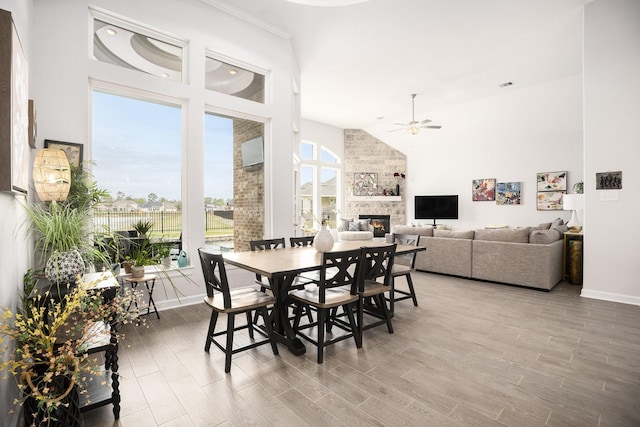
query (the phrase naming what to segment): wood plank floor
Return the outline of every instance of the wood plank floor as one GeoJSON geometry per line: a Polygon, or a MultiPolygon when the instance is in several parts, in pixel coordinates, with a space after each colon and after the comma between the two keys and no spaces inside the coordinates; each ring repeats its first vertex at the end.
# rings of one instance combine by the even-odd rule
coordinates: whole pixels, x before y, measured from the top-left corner
{"type": "Polygon", "coordinates": [[[225,375],[223,354],[213,346],[209,355],[203,351],[210,310],[201,304],[161,312],[161,320],[149,316],[147,328],[127,326],[120,353],[122,408],[120,421],[115,423],[110,405],[85,414],[85,426],[232,426],[253,425],[276,426],[560,426],[640,426],[640,307],[578,297],[581,288],[564,282],[547,292],[423,273],[413,274],[420,306],[414,308],[409,300],[397,303],[393,335],[383,327],[365,331],[363,348],[357,350],[351,339],[327,348],[324,365],[317,365],[315,347],[307,345],[307,354],[298,358],[280,346],[280,356],[274,356],[267,345],[234,356],[231,374],[225,375]]]}

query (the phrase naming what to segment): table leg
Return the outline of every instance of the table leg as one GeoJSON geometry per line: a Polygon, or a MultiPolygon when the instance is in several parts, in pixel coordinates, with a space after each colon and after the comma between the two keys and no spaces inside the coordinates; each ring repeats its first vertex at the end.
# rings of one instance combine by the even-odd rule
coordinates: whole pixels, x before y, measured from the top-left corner
{"type": "Polygon", "coordinates": [[[153,309],[158,319],[160,319],[160,317],[154,300],[153,299],[153,293],[155,285],[155,278],[151,281],[152,283],[150,288],[148,282],[149,281],[145,281],[145,285],[147,289],[149,295],[149,299],[148,310],[147,314],[151,313],[150,312],[151,307],[153,307],[153,309]]]}
{"type": "Polygon", "coordinates": [[[296,275],[277,275],[270,279],[271,285],[276,301],[276,305],[274,308],[274,335],[277,341],[287,347],[289,351],[296,355],[301,355],[305,353],[306,349],[301,340],[297,337],[289,320],[287,304],[288,291],[296,275]]]}

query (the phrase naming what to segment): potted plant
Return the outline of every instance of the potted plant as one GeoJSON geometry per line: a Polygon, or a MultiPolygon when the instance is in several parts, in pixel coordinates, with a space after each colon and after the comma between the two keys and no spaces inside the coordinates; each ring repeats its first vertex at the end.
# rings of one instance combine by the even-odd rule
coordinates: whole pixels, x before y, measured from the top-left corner
{"type": "MultiPolygon", "coordinates": [[[[114,293],[113,298],[105,298],[105,294],[92,288],[96,283],[80,283],[75,286],[69,286],[61,291],[60,296],[54,303],[49,293],[31,298],[25,298],[22,307],[15,313],[10,310],[3,310],[0,322],[0,352],[11,356],[0,364],[0,369],[13,375],[22,393],[19,403],[24,405],[25,425],[74,426],[79,424],[79,413],[78,384],[82,384],[88,375],[100,373],[99,363],[87,363],[89,358],[86,349],[90,344],[101,339],[100,335],[111,335],[110,329],[92,327],[98,322],[113,322],[126,323],[139,317],[135,309],[129,313],[130,302],[136,297],[132,292],[114,293]]],[[[25,283],[32,282],[33,276],[29,271],[25,276],[25,283]]]]}
{"type": "Polygon", "coordinates": [[[131,277],[135,278],[144,277],[144,270],[145,266],[158,264],[158,260],[153,254],[151,245],[147,239],[134,243],[132,250],[131,260],[133,264],[131,267],[131,277]]]}
{"type": "Polygon", "coordinates": [[[171,250],[173,246],[173,242],[167,241],[161,238],[159,242],[152,243],[157,255],[160,259],[161,264],[165,267],[171,267],[171,250]]]}
{"type": "Polygon", "coordinates": [[[106,255],[95,248],[87,225],[88,221],[88,214],[75,208],[68,204],[52,202],[48,205],[38,204],[25,205],[25,209],[28,219],[27,230],[36,236],[36,246],[40,253],[41,260],[46,263],[45,268],[45,275],[51,282],[59,284],[74,283],[78,275],[85,271],[85,258],[93,262],[97,260],[108,262],[106,255]]]}
{"type": "Polygon", "coordinates": [[[138,221],[132,225],[132,228],[138,233],[138,237],[142,239],[146,239],[148,237],[148,233],[150,232],[154,225],[152,221],[146,221],[140,220],[138,221]]]}

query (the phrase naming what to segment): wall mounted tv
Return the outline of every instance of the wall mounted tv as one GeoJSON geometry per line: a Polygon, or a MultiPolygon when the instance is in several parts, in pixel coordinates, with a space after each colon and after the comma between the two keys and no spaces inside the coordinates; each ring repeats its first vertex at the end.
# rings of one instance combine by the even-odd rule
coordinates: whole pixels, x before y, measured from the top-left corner
{"type": "Polygon", "coordinates": [[[414,204],[415,212],[414,219],[433,219],[433,225],[436,226],[436,220],[447,219],[458,219],[458,195],[427,195],[423,196],[415,196],[415,202],[414,204]]]}
{"type": "Polygon", "coordinates": [[[263,163],[264,162],[263,139],[262,137],[258,137],[242,143],[241,147],[242,155],[242,161],[243,167],[246,167],[263,163]]]}

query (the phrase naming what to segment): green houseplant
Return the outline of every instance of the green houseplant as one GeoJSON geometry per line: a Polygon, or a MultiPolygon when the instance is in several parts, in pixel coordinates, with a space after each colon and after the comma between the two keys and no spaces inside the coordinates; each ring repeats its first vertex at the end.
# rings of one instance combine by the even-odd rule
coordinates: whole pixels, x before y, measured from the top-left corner
{"type": "Polygon", "coordinates": [[[132,225],[133,229],[138,233],[138,237],[143,239],[148,237],[149,232],[150,232],[154,225],[155,224],[151,221],[138,220],[138,221],[133,224],[132,225]]]}

